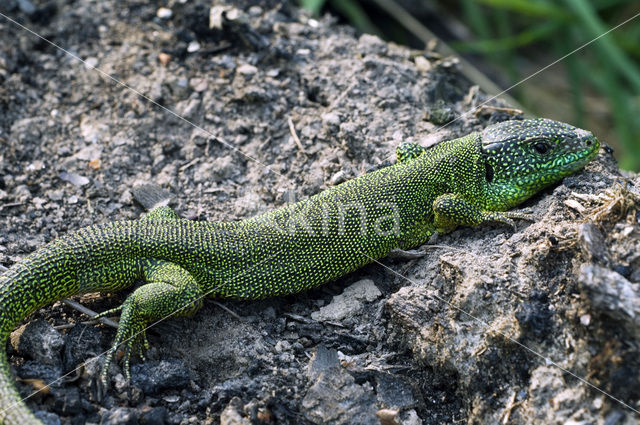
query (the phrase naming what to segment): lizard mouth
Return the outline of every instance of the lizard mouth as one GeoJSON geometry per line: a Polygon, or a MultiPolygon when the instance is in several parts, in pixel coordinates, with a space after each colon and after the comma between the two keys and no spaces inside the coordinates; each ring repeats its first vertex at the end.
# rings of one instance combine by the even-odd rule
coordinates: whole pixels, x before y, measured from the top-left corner
{"type": "MultiPolygon", "coordinates": [[[[551,168],[555,171],[543,172],[542,174],[547,175],[555,180],[572,174],[578,171],[588,164],[598,153],[599,149],[599,142],[593,137],[593,142],[586,148],[567,155],[563,159],[563,164],[554,164],[551,168]]],[[[540,175],[540,171],[531,173],[533,175],[540,175]]]]}
{"type": "Polygon", "coordinates": [[[583,167],[593,159],[599,152],[600,144],[596,138],[592,136],[586,143],[588,147],[579,151],[574,154],[573,160],[568,162],[566,168],[569,169],[577,170],[583,167]]]}

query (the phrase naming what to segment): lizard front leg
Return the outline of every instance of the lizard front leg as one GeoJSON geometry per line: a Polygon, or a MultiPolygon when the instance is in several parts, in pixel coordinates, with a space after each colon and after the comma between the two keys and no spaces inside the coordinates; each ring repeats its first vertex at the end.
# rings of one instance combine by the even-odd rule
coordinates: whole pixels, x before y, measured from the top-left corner
{"type": "Polygon", "coordinates": [[[512,227],[515,227],[513,219],[518,219],[531,220],[531,216],[525,213],[512,211],[508,211],[504,212],[483,210],[474,204],[466,200],[459,195],[450,193],[441,195],[435,199],[433,204],[434,218],[434,225],[437,231],[441,233],[446,233],[452,231],[459,225],[468,226],[476,226],[484,223],[493,222],[499,222],[507,224],[512,227]]]}
{"type": "Polygon", "coordinates": [[[163,260],[149,260],[144,266],[144,278],[148,282],[134,291],[120,307],[101,313],[98,318],[119,311],[121,312],[118,330],[113,344],[107,354],[100,378],[106,389],[108,370],[109,366],[119,346],[124,345],[124,371],[126,378],[130,381],[130,369],[129,365],[132,350],[137,347],[139,355],[143,358],[143,349],[149,346],[146,336],[146,328],[155,322],[170,316],[188,316],[194,314],[202,305],[204,294],[201,287],[190,273],[178,265],[163,260]]]}

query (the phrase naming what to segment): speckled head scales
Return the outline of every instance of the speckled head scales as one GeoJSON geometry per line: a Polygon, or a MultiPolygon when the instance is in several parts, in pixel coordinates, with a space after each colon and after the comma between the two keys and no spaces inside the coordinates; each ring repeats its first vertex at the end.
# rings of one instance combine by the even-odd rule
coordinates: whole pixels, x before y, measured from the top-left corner
{"type": "Polygon", "coordinates": [[[494,169],[496,179],[510,179],[516,176],[525,176],[549,170],[558,166],[566,166],[568,174],[582,167],[596,154],[599,147],[599,143],[592,133],[566,124],[546,119],[533,119],[535,120],[508,121],[487,127],[481,134],[482,150],[487,161],[494,169]]]}
{"type": "Polygon", "coordinates": [[[510,141],[523,141],[546,138],[555,138],[559,141],[563,139],[575,139],[584,141],[596,139],[591,132],[560,122],[542,118],[541,119],[513,120],[501,122],[487,127],[482,133],[482,143],[484,149],[491,149],[494,144],[503,144],[510,141]]]}
{"type": "Polygon", "coordinates": [[[505,198],[509,198],[509,205],[515,205],[541,189],[584,167],[599,151],[599,143],[592,133],[566,124],[546,119],[533,119],[531,120],[515,120],[503,122],[487,127],[481,134],[480,140],[486,171],[486,178],[493,193],[503,193],[505,198]]]}

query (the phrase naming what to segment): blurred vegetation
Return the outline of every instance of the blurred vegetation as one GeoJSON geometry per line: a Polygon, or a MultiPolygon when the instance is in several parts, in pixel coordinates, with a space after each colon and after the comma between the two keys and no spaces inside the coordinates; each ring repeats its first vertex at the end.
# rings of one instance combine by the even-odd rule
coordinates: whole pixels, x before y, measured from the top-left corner
{"type": "MultiPolygon", "coordinates": [[[[500,85],[506,88],[522,80],[545,66],[587,43],[640,12],[640,3],[636,0],[460,0],[453,2],[438,0],[416,2],[397,0],[384,0],[396,7],[411,6],[413,16],[418,16],[416,7],[421,4],[427,12],[436,15],[426,20],[446,28],[449,21],[453,28],[461,22],[465,30],[462,38],[459,31],[451,31],[449,45],[461,54],[470,55],[499,73],[489,72],[500,85]]],[[[569,122],[575,125],[592,130],[604,141],[615,145],[618,150],[616,154],[622,168],[638,171],[640,167],[640,16],[606,35],[509,92],[533,113],[569,122]]],[[[340,15],[362,32],[373,33],[405,44],[411,37],[398,30],[402,22],[390,24],[390,18],[381,13],[380,0],[299,0],[302,6],[316,13],[329,10],[340,15]]]]}

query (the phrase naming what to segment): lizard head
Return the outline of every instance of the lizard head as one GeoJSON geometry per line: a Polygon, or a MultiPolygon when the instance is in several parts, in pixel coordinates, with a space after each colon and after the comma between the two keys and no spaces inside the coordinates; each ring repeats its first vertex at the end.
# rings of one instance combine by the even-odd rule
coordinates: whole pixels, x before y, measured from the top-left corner
{"type": "Polygon", "coordinates": [[[546,119],[531,119],[533,120],[508,121],[489,126],[481,134],[482,154],[485,164],[487,187],[490,201],[495,207],[507,209],[518,204],[545,187],[579,170],[596,156],[600,145],[593,133],[559,122],[546,119]]]}

